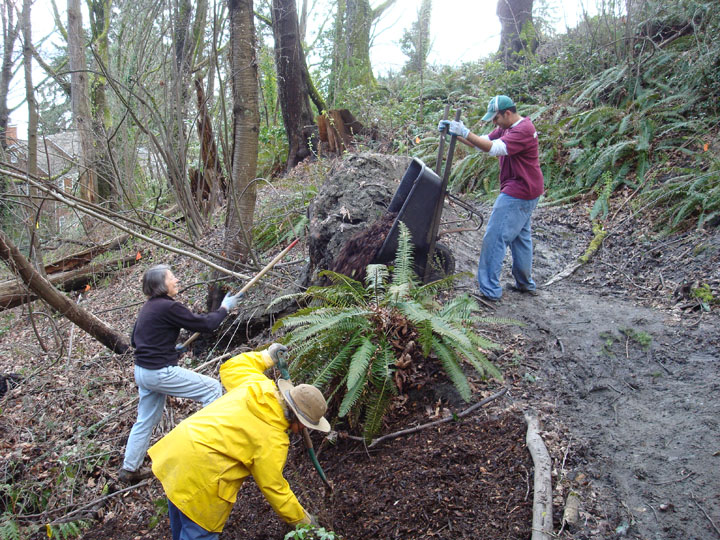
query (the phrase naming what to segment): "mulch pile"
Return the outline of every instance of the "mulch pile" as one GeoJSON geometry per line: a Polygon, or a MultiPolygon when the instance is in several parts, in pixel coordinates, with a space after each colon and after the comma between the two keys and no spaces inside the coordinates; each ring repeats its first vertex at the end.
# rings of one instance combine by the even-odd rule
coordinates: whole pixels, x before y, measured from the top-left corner
{"type": "MultiPolygon", "coordinates": [[[[526,426],[521,414],[511,411],[493,417],[480,410],[476,415],[391,440],[371,449],[358,442],[344,439],[319,451],[319,460],[334,486],[333,495],[327,495],[299,440],[294,440],[285,473],[295,493],[309,511],[316,515],[321,525],[344,539],[409,539],[432,538],[452,540],[465,539],[529,539],[531,535],[532,505],[532,460],[524,444],[526,426]]],[[[289,529],[278,519],[253,482],[249,480],[242,489],[221,539],[280,540],[289,529]]],[[[127,496],[125,504],[143,510],[128,517],[130,521],[111,519],[98,528],[83,535],[85,539],[161,539],[169,537],[169,521],[164,515],[154,529],[147,530],[153,515],[151,500],[163,495],[156,484],[127,496]]]]}
{"type": "MultiPolygon", "coordinates": [[[[526,425],[521,415],[510,413],[488,419],[481,414],[461,422],[449,423],[395,439],[369,450],[357,442],[341,441],[335,447],[321,452],[320,462],[335,488],[332,496],[325,496],[323,488],[302,449],[298,448],[289,461],[286,474],[296,494],[309,511],[317,515],[320,524],[347,539],[406,539],[435,538],[448,540],[485,538],[527,539],[531,536],[532,502],[529,479],[532,469],[532,460],[524,444],[526,425]]],[[[228,524],[226,538],[282,539],[283,529],[255,486],[251,491],[245,485],[228,524]]]]}
{"type": "Polygon", "coordinates": [[[341,463],[328,463],[338,491],[328,519],[335,531],[347,538],[436,538],[459,539],[493,538],[522,539],[530,537],[532,498],[528,493],[528,477],[532,462],[523,442],[526,428],[521,415],[508,414],[489,420],[480,415],[458,423],[449,423],[388,442],[380,449],[366,453],[360,446],[341,445],[335,455],[345,460],[341,463]]]}

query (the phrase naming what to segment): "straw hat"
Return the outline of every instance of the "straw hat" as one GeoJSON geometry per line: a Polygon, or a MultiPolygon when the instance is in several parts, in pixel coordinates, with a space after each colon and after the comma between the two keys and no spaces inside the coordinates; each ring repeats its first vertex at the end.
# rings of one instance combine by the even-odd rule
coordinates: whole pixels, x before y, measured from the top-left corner
{"type": "Polygon", "coordinates": [[[329,432],[331,428],[329,423],[323,416],[327,409],[327,404],[325,399],[319,389],[314,386],[306,384],[301,384],[295,387],[291,381],[283,379],[278,379],[277,384],[281,394],[300,422],[306,427],[323,432],[329,432]]]}

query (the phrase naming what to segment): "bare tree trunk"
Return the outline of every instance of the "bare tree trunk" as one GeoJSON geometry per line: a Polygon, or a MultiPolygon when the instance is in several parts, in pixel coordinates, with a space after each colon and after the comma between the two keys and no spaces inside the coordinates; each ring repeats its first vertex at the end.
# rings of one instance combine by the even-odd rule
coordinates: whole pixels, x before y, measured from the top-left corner
{"type": "Polygon", "coordinates": [[[373,24],[388,8],[394,4],[396,0],[386,0],[375,8],[370,7],[370,0],[338,0],[335,34],[334,53],[331,77],[330,100],[332,108],[337,107],[339,97],[343,95],[346,90],[359,86],[374,86],[376,82],[372,70],[370,55],[371,32],[373,24]]]}
{"type": "Polygon", "coordinates": [[[226,223],[225,240],[225,251],[228,258],[235,260],[243,260],[249,252],[256,198],[256,186],[254,182],[257,164],[259,121],[258,98],[258,77],[255,50],[255,32],[252,0],[228,0],[230,27],[230,37],[233,107],[233,129],[232,176],[229,187],[230,193],[226,223]]]}
{"type": "Polygon", "coordinates": [[[19,276],[32,292],[44,300],[61,314],[66,317],[115,353],[122,354],[126,352],[130,346],[126,338],[94,315],[79,307],[66,296],[55,289],[50,282],[38,273],[5,234],[0,229],[0,256],[15,274],[19,276]]]}
{"type": "Polygon", "coordinates": [[[192,190],[197,203],[202,209],[206,217],[221,205],[226,191],[226,179],[223,173],[210,117],[207,106],[207,102],[201,80],[196,79],[195,84],[198,108],[197,130],[201,145],[200,149],[202,170],[196,171],[197,185],[193,186],[191,181],[192,190]]]}
{"type": "Polygon", "coordinates": [[[343,44],[345,40],[344,31],[344,23],[346,8],[346,0],[337,0],[333,45],[333,51],[328,98],[331,107],[335,107],[338,96],[341,92],[342,81],[344,77],[343,56],[343,44]]]}
{"type": "Polygon", "coordinates": [[[314,121],[309,98],[306,61],[300,38],[295,0],[272,0],[272,23],[275,42],[275,55],[277,74],[279,99],[289,147],[286,168],[290,169],[310,155],[317,143],[314,131],[314,121]]]}
{"type": "Polygon", "coordinates": [[[306,34],[307,28],[307,24],[308,0],[302,0],[300,17],[298,24],[299,38],[301,43],[305,41],[306,34]]]}
{"type": "MultiPolygon", "coordinates": [[[[111,113],[107,101],[106,90],[107,84],[105,78],[95,73],[91,78],[90,96],[93,114],[92,122],[93,126],[95,149],[95,158],[94,169],[97,173],[98,195],[100,200],[111,201],[117,201],[120,190],[119,181],[116,177],[109,154],[110,150],[107,145],[107,135],[111,128],[111,113]]],[[[95,53],[104,66],[110,67],[109,50],[109,37],[111,10],[111,0],[87,0],[92,38],[92,43],[95,53]]]]}
{"type": "Polygon", "coordinates": [[[534,53],[537,47],[537,40],[534,32],[532,16],[533,0],[498,0],[496,12],[501,24],[501,40],[499,52],[507,69],[512,70],[517,68],[520,64],[524,53],[534,53]]]}
{"type": "MultiPolygon", "coordinates": [[[[19,21],[14,21],[15,12],[14,7],[10,2],[3,1],[0,7],[0,18],[2,22],[3,47],[2,60],[2,65],[0,68],[0,148],[6,149],[7,145],[6,136],[7,128],[9,120],[9,113],[7,102],[9,87],[13,74],[14,61],[13,57],[15,42],[17,38],[19,30],[19,21]]],[[[2,191],[6,191],[1,184],[2,191]]]]}
{"type": "Polygon", "coordinates": [[[90,113],[88,81],[84,51],[85,42],[82,25],[82,16],[80,8],[80,0],[68,0],[67,4],[68,20],[68,52],[71,74],[71,100],[74,126],[80,138],[81,153],[79,167],[80,194],[82,198],[90,202],[97,202],[97,181],[94,169],[94,147],[92,123],[92,118],[90,113]]]}
{"type": "MultiPolygon", "coordinates": [[[[37,151],[38,139],[37,135],[38,123],[38,115],[32,79],[32,53],[31,0],[23,0],[22,23],[23,45],[23,58],[26,94],[26,100],[28,112],[27,167],[27,173],[33,177],[37,177],[37,151]]],[[[29,253],[30,259],[41,274],[44,274],[44,267],[37,237],[38,222],[40,218],[40,212],[43,202],[37,199],[31,198],[31,209],[23,208],[26,228],[29,236],[29,253]]],[[[28,187],[29,195],[35,195],[33,188],[28,187]]]]}
{"type": "MultiPolygon", "coordinates": [[[[224,250],[226,257],[238,263],[243,262],[251,253],[251,238],[256,198],[256,189],[255,178],[257,163],[259,124],[258,76],[256,56],[253,0],[227,0],[230,32],[230,65],[233,102],[232,128],[231,177],[228,183],[227,211],[225,227],[224,250]]],[[[208,286],[207,309],[214,310],[219,306],[224,293],[223,286],[217,282],[208,286]]],[[[234,271],[234,265],[224,264],[234,271]]]]}
{"type": "Polygon", "coordinates": [[[23,57],[27,107],[28,109],[28,135],[27,172],[33,177],[37,176],[37,133],[38,121],[37,104],[35,100],[32,78],[32,43],[31,20],[31,8],[32,2],[29,0],[23,0],[22,22],[23,44],[23,57]]]}
{"type": "Polygon", "coordinates": [[[371,66],[369,53],[370,47],[370,35],[372,24],[372,9],[368,0],[346,0],[345,38],[345,61],[347,68],[346,84],[345,89],[361,86],[372,85],[375,81],[371,66]]]}
{"type": "Polygon", "coordinates": [[[180,0],[175,9],[173,37],[174,56],[172,90],[171,94],[173,117],[170,122],[169,131],[170,143],[175,160],[175,166],[168,169],[170,184],[185,215],[192,235],[197,237],[201,234],[204,223],[198,207],[192,195],[188,178],[185,122],[187,115],[187,105],[189,97],[190,73],[198,41],[196,33],[202,33],[207,4],[204,0],[199,2],[196,9],[195,26],[191,29],[193,3],[188,0],[180,0]]]}

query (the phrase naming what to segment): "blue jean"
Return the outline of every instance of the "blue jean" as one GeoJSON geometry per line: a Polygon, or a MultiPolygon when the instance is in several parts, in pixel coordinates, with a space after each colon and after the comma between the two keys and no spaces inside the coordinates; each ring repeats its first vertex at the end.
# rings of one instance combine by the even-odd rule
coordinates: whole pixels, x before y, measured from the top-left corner
{"type": "Polygon", "coordinates": [[[222,395],[222,386],[216,379],[176,366],[170,366],[155,370],[146,369],[135,364],[134,373],[135,379],[139,392],[138,410],[137,419],[131,430],[126,446],[123,468],[130,471],[135,471],[141,466],[148,448],[153,429],[161,420],[164,408],[166,395],[187,398],[202,402],[203,407],[222,395]]]}
{"type": "Polygon", "coordinates": [[[512,272],[518,288],[526,290],[534,290],[536,285],[532,278],[532,257],[531,216],[538,202],[538,198],[531,200],[520,199],[501,193],[496,200],[486,228],[479,259],[477,276],[480,292],[487,297],[496,299],[502,296],[502,288],[499,280],[503,262],[508,246],[510,246],[513,261],[512,272]]]}
{"type": "Polygon", "coordinates": [[[217,540],[219,537],[219,533],[210,532],[194,522],[189,518],[168,499],[168,510],[172,535],[172,540],[217,540]]]}

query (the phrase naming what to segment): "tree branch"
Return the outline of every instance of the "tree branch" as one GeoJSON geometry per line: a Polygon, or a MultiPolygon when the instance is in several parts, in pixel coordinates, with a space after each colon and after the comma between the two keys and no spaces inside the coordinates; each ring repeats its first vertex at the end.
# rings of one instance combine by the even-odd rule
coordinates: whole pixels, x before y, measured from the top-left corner
{"type": "Polygon", "coordinates": [[[49,281],[35,270],[30,263],[20,252],[4,232],[0,230],[0,258],[6,261],[11,271],[19,276],[31,291],[45,300],[48,304],[96,339],[115,353],[122,354],[128,350],[130,346],[125,337],[91,313],[76,305],[66,296],[55,289],[49,281]]]}
{"type": "MultiPolygon", "coordinates": [[[[470,414],[490,402],[502,396],[509,390],[506,386],[505,388],[473,405],[456,415],[451,416],[435,421],[382,436],[372,441],[368,448],[373,448],[381,442],[401,436],[418,432],[427,428],[450,422],[470,414]]],[[[366,441],[363,437],[350,436],[346,437],[352,440],[366,441]]]]}
{"type": "Polygon", "coordinates": [[[553,536],[551,461],[547,449],[539,433],[539,422],[535,413],[529,412],[525,414],[527,425],[526,443],[534,464],[534,488],[532,534],[532,540],[551,540],[553,536]]]}
{"type": "MultiPolygon", "coordinates": [[[[34,46],[30,45],[31,50],[33,57],[36,61],[49,77],[53,79],[62,89],[67,96],[70,96],[71,90],[70,83],[60,76],[40,55],[34,46]]],[[[63,61],[59,68],[66,66],[67,61],[63,61]]]]}
{"type": "Polygon", "coordinates": [[[380,17],[384,12],[394,4],[396,0],[387,0],[372,10],[372,20],[374,21],[380,17]]]}
{"type": "Polygon", "coordinates": [[[82,205],[70,200],[63,195],[58,193],[39,182],[29,177],[23,177],[12,171],[5,169],[0,169],[0,174],[5,174],[12,177],[24,179],[32,186],[71,208],[104,222],[135,237],[174,253],[191,258],[213,269],[237,279],[246,281],[251,279],[251,276],[235,272],[212,262],[191,252],[162,243],[117,222],[100,213],[85,207],[82,205]]]}

